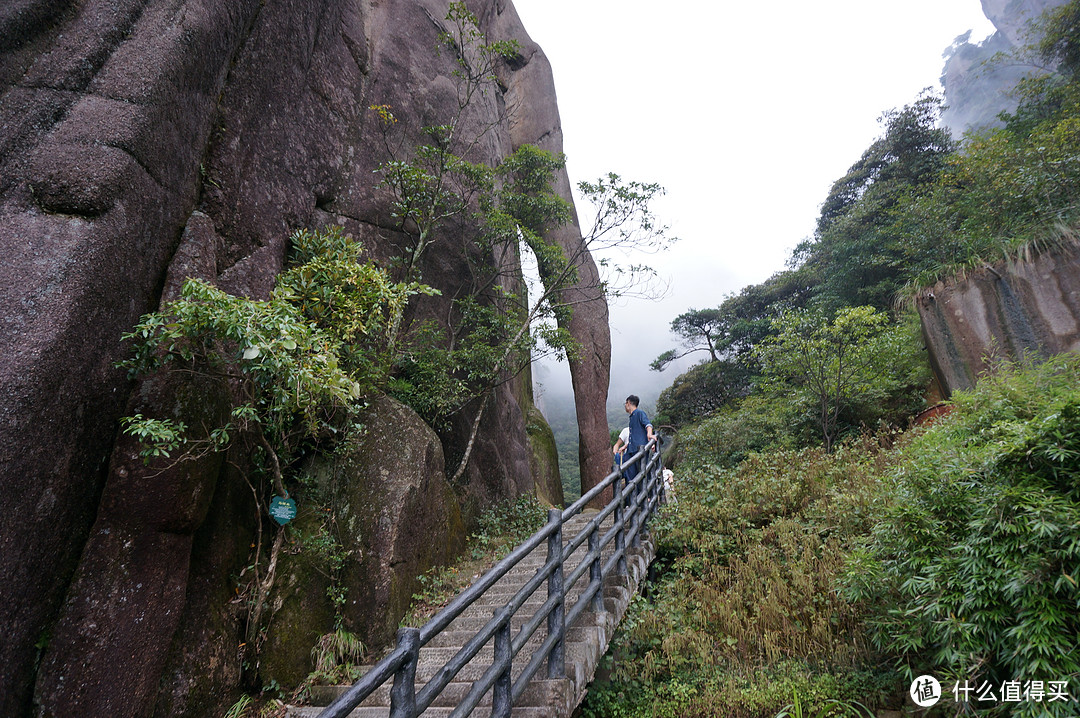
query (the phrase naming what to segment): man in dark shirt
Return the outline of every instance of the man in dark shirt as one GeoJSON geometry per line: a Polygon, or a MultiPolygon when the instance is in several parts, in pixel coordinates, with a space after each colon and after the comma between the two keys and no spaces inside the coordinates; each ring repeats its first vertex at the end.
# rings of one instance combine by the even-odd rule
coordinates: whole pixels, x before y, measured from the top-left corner
{"type": "MultiPolygon", "coordinates": [[[[629,395],[626,400],[624,407],[629,416],[629,436],[625,457],[630,458],[654,438],[653,428],[645,412],[637,407],[641,401],[637,395],[629,395]]],[[[636,464],[626,468],[624,474],[627,480],[632,480],[638,474],[638,467],[636,464]]]]}

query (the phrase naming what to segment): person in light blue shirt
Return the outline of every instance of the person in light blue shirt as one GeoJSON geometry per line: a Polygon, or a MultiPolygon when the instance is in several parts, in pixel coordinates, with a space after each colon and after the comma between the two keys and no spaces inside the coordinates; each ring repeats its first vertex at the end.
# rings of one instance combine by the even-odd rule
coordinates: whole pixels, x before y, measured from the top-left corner
{"type": "MultiPolygon", "coordinates": [[[[630,458],[654,438],[653,428],[645,412],[638,407],[640,400],[637,395],[629,395],[626,400],[624,407],[629,416],[629,435],[625,457],[630,458]]],[[[638,473],[637,465],[627,467],[624,473],[627,480],[632,480],[638,473]]]]}

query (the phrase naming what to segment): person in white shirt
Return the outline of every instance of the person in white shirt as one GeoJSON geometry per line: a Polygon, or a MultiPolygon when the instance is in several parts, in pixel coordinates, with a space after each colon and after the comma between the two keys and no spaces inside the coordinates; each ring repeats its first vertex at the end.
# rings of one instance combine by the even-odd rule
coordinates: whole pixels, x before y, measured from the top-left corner
{"type": "Polygon", "coordinates": [[[621,432],[613,448],[613,452],[615,459],[615,463],[616,469],[620,466],[624,460],[624,453],[628,443],[629,437],[629,427],[625,427],[621,432]]]}
{"type": "Polygon", "coordinates": [[[677,499],[675,495],[674,484],[674,475],[672,469],[665,468],[662,473],[666,499],[669,504],[677,503],[677,499]]]}

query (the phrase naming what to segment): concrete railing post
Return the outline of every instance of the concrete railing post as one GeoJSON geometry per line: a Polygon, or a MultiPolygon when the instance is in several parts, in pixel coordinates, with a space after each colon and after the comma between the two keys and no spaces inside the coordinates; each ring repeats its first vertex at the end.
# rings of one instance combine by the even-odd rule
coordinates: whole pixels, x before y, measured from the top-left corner
{"type": "Polygon", "coordinates": [[[602,558],[599,549],[599,524],[590,533],[588,539],[588,550],[595,555],[590,567],[590,584],[594,590],[591,600],[591,609],[595,612],[600,612],[604,610],[603,598],[602,573],[603,569],[602,558]]]}
{"type": "MultiPolygon", "coordinates": [[[[645,508],[638,503],[643,494],[649,477],[647,468],[648,454],[647,450],[644,456],[638,461],[638,470],[636,474],[637,483],[632,492],[629,501],[631,507],[631,524],[633,525],[638,513],[643,511],[645,508]]],[[[631,546],[636,549],[641,547],[640,528],[633,532],[631,539],[631,546]]]]}
{"type": "Polygon", "coordinates": [[[562,511],[558,509],[550,509],[548,513],[548,523],[557,526],[548,537],[548,562],[554,567],[548,578],[548,598],[558,596],[558,604],[547,616],[548,634],[558,636],[548,655],[548,677],[553,679],[565,677],[565,593],[563,567],[562,511]]]}
{"type": "Polygon", "coordinates": [[[503,614],[502,620],[497,628],[494,637],[494,665],[503,666],[495,681],[492,691],[492,718],[510,718],[512,706],[511,691],[512,687],[511,678],[512,647],[511,642],[511,616],[505,608],[494,612],[495,617],[503,614]]]}
{"type": "Polygon", "coordinates": [[[614,495],[615,507],[614,518],[617,528],[615,540],[615,550],[620,553],[616,571],[618,575],[627,575],[627,564],[625,558],[624,493],[624,482],[625,480],[621,474],[615,482],[615,497],[614,495]]]}
{"type": "Polygon", "coordinates": [[[405,661],[395,674],[391,694],[390,718],[415,718],[416,714],[415,678],[420,644],[420,629],[407,627],[398,629],[397,636],[397,645],[404,648],[407,656],[405,661]]]}

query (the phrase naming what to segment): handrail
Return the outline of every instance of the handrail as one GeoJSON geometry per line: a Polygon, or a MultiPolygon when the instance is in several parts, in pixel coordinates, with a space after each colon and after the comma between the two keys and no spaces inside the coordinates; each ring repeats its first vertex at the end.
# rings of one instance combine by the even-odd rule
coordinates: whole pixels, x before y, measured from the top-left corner
{"type": "Polygon", "coordinates": [[[472,584],[421,627],[398,629],[395,649],[321,712],[318,718],[343,718],[390,678],[395,679],[391,691],[390,718],[414,718],[427,709],[467,663],[494,638],[494,662],[472,686],[465,698],[451,713],[452,718],[468,715],[492,689],[492,718],[508,718],[510,709],[546,660],[548,678],[565,677],[565,630],[586,610],[603,611],[603,580],[611,574],[626,575],[627,542],[637,547],[648,520],[665,497],[661,478],[663,441],[658,437],[634,454],[565,510],[550,509],[547,523],[472,584]],[[415,678],[420,650],[544,541],[548,543],[548,558],[529,581],[511,597],[477,633],[417,692],[415,678]],[[563,545],[562,526],[613,485],[613,497],[573,539],[563,545]],[[510,635],[512,618],[546,579],[548,598],[522,626],[515,637],[510,635]],[[546,619],[548,636],[532,654],[516,681],[510,681],[513,661],[546,619]],[[589,581],[569,613],[565,609],[566,596],[588,570],[589,581]],[[564,576],[564,560],[588,540],[588,550],[580,563],[564,576]],[[600,524],[614,513],[614,524],[601,537],[600,524]],[[639,468],[633,480],[624,480],[625,471],[633,466],[639,468]],[[602,551],[614,541],[616,549],[603,562],[602,551]]]}

